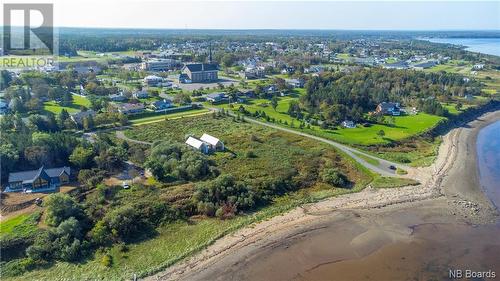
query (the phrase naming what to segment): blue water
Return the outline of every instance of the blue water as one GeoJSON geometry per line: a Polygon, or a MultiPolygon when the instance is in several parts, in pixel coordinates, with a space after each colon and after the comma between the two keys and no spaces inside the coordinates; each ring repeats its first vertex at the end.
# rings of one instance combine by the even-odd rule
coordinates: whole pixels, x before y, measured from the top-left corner
{"type": "Polygon", "coordinates": [[[500,121],[498,121],[480,130],[477,139],[477,156],[480,178],[480,183],[488,197],[499,210],[500,208],[500,121]]]}
{"type": "Polygon", "coordinates": [[[500,56],[500,38],[427,38],[425,39],[431,42],[440,43],[446,43],[465,46],[467,47],[466,50],[474,52],[478,52],[480,53],[493,55],[500,56]]]}

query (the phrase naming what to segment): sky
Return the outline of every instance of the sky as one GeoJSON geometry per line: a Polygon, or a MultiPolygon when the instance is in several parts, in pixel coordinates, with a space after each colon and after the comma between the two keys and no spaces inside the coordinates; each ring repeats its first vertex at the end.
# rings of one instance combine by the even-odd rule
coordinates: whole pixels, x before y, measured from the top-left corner
{"type": "MultiPolygon", "coordinates": [[[[337,29],[360,30],[500,30],[500,1],[481,2],[477,1],[359,1],[344,2],[340,1],[191,1],[177,1],[101,0],[97,1],[71,0],[49,0],[45,1],[33,0],[28,2],[54,3],[54,25],[72,27],[148,28],[189,29],[337,29]]],[[[15,0],[5,1],[12,3],[23,2],[15,0]]]]}

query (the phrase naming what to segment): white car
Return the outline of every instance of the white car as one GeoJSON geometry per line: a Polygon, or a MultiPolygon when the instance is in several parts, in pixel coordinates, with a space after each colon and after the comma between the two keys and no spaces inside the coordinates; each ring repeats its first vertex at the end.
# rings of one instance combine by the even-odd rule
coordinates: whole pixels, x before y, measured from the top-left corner
{"type": "Polygon", "coordinates": [[[129,189],[130,187],[128,183],[124,181],[122,185],[124,189],[129,189]]]}

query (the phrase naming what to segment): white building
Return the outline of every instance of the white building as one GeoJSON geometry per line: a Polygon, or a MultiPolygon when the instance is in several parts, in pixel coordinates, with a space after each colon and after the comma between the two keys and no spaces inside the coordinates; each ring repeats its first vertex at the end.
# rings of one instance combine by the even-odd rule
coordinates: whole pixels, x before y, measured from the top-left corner
{"type": "Polygon", "coordinates": [[[206,143],[207,143],[211,150],[218,151],[223,151],[224,149],[224,145],[222,141],[221,141],[217,138],[207,134],[203,134],[200,140],[206,143]]]}
{"type": "Polygon", "coordinates": [[[208,147],[206,143],[200,140],[193,137],[189,137],[186,141],[185,143],[195,149],[205,154],[207,154],[209,151],[208,147]]]}

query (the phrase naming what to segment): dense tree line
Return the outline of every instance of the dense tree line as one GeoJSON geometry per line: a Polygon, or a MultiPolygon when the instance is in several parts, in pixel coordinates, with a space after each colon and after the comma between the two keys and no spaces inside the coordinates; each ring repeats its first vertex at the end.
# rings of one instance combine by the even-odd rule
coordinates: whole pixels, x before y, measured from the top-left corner
{"type": "Polygon", "coordinates": [[[366,69],[350,73],[334,72],[320,77],[313,77],[305,84],[306,94],[300,98],[300,104],[291,104],[289,114],[295,117],[302,117],[301,112],[306,112],[312,115],[317,115],[320,119],[332,124],[337,124],[346,119],[357,121],[364,119],[364,113],[374,111],[378,103],[385,102],[398,102],[405,106],[412,106],[419,107],[425,112],[438,115],[445,115],[446,111],[441,106],[439,101],[450,101],[453,97],[480,93],[480,85],[476,82],[465,83],[461,75],[445,73],[425,73],[420,71],[404,70],[366,69]]]}

